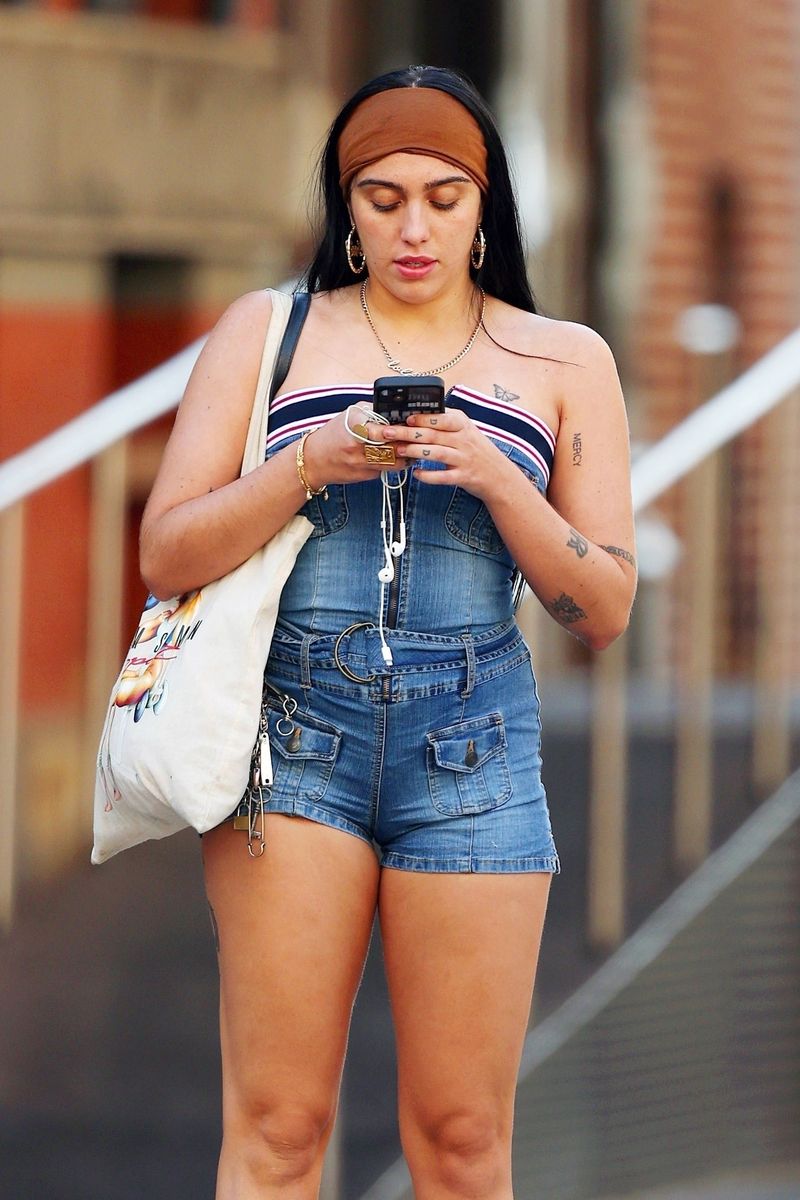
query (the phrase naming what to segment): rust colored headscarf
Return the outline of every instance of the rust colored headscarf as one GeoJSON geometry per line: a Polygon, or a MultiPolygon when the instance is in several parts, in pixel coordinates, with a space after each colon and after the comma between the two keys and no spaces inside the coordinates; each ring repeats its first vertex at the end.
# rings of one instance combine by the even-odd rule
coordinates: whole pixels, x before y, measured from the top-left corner
{"type": "Polygon", "coordinates": [[[456,166],[473,180],[484,194],[488,191],[487,152],[480,126],[470,112],[450,94],[435,88],[414,87],[392,89],[377,93],[363,101],[355,110],[340,135],[338,149],[341,188],[346,198],[354,176],[365,167],[393,153],[401,152],[432,156],[456,166]]]}

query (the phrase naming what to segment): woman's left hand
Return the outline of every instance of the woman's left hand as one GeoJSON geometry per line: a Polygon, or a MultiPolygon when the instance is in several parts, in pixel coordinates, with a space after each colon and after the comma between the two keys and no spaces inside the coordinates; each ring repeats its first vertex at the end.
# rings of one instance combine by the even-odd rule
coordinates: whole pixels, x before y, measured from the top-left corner
{"type": "Polygon", "coordinates": [[[412,467],[427,460],[442,463],[447,470],[441,471],[418,470],[415,477],[421,482],[461,487],[485,502],[497,480],[499,469],[509,461],[478,428],[472,420],[458,409],[448,408],[442,413],[431,415],[411,415],[405,425],[369,425],[370,435],[395,445],[398,461],[405,460],[412,467]]]}

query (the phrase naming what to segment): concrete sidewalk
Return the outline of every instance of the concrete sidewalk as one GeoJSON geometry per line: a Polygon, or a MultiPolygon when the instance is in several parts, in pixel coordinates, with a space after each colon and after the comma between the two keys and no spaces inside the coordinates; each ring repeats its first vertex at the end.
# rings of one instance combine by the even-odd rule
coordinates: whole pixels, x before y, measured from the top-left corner
{"type": "Polygon", "coordinates": [[[800,1200],[800,1162],[778,1168],[721,1176],[646,1192],[639,1192],[621,1197],[604,1197],[597,1200],[800,1200]]]}

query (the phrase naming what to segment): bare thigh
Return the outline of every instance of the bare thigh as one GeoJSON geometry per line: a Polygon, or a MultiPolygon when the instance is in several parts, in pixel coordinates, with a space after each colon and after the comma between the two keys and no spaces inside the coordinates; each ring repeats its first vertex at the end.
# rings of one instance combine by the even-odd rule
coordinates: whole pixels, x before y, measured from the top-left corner
{"type": "Polygon", "coordinates": [[[425,1195],[426,1158],[437,1150],[488,1142],[509,1158],[507,1189],[510,1185],[510,1143],[516,1080],[527,1027],[551,876],[543,873],[505,874],[432,874],[383,869],[380,885],[379,906],[387,975],[397,1039],[398,1061],[398,1092],[401,1134],[418,1195],[425,1195]]]}
{"type": "Polygon", "coordinates": [[[300,817],[269,813],[266,817],[266,851],[260,859],[249,858],[245,835],[226,824],[203,837],[203,853],[207,894],[218,932],[224,1119],[226,1136],[250,1114],[295,1110],[300,1117],[334,1111],[353,1000],[361,976],[375,909],[379,870],[371,846],[353,836],[300,817]]]}

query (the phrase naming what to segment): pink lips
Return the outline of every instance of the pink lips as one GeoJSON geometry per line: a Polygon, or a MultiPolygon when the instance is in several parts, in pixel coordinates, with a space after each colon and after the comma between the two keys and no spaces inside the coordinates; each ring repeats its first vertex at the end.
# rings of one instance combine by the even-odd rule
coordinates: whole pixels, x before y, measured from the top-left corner
{"type": "Polygon", "coordinates": [[[437,260],[424,256],[409,256],[411,255],[395,260],[395,264],[399,272],[404,278],[413,279],[417,279],[422,278],[428,274],[436,264],[437,260]]]}

